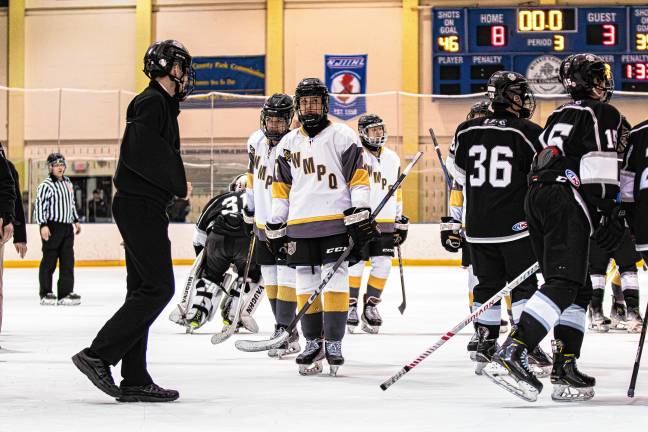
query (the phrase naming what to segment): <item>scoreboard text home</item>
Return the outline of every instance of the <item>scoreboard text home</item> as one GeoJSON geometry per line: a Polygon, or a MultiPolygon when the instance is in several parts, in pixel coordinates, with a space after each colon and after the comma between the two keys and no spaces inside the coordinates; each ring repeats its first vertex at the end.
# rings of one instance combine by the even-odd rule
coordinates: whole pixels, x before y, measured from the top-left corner
{"type": "Polygon", "coordinates": [[[617,7],[560,7],[487,8],[453,8],[433,9],[432,19],[433,53],[433,93],[438,94],[466,94],[486,91],[486,81],[494,71],[505,69],[516,71],[527,77],[536,93],[562,93],[563,89],[558,80],[558,67],[562,58],[570,54],[586,52],[601,55],[611,66],[614,73],[616,90],[648,91],[648,7],[621,6],[617,7]]]}

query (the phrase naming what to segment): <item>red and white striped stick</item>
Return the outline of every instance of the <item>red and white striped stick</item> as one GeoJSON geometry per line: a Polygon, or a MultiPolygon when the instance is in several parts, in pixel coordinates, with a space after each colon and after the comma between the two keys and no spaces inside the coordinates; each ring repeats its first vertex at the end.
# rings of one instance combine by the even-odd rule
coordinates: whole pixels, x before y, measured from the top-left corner
{"type": "Polygon", "coordinates": [[[500,300],[526,279],[539,270],[539,264],[536,262],[487,301],[439,339],[434,345],[430,347],[413,361],[405,366],[398,372],[380,385],[382,390],[386,390],[400,379],[408,372],[419,364],[451,338],[461,331],[465,327],[472,322],[486,310],[492,307],[500,300]]]}

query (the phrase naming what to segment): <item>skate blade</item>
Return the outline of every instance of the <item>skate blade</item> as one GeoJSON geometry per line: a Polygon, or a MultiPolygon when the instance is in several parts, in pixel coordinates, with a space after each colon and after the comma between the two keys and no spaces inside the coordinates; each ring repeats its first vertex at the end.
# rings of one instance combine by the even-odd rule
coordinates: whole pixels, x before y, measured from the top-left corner
{"type": "Polygon", "coordinates": [[[476,352],[477,351],[469,351],[468,353],[471,361],[475,362],[477,361],[476,352]]]}
{"type": "Polygon", "coordinates": [[[301,349],[300,345],[295,348],[281,349],[272,349],[268,351],[268,356],[272,358],[275,358],[279,360],[284,359],[282,358],[298,353],[301,349]]]}
{"type": "Polygon", "coordinates": [[[369,334],[377,334],[379,331],[379,326],[373,327],[372,327],[365,323],[363,323],[361,327],[363,331],[369,334]]]}
{"type": "Polygon", "coordinates": [[[556,384],[552,393],[551,397],[553,401],[560,402],[571,402],[586,401],[592,399],[594,396],[594,387],[577,388],[567,385],[560,385],[556,384]]]}
{"type": "Polygon", "coordinates": [[[357,325],[348,325],[347,323],[347,329],[350,334],[354,334],[356,329],[357,325]]]}
{"type": "Polygon", "coordinates": [[[475,367],[474,371],[476,375],[481,376],[483,373],[483,369],[490,363],[485,362],[481,362],[476,359],[478,358],[475,358],[475,367]]]}
{"type": "Polygon", "coordinates": [[[495,362],[491,362],[482,371],[483,375],[502,388],[522,399],[529,402],[533,402],[537,401],[538,391],[534,387],[523,381],[518,381],[501,365],[495,362]]]}
{"type": "Polygon", "coordinates": [[[322,365],[322,361],[321,360],[309,365],[299,365],[299,374],[303,376],[309,376],[316,375],[322,373],[323,369],[322,365]]]}
{"type": "Polygon", "coordinates": [[[596,325],[590,324],[589,329],[594,332],[599,333],[605,333],[609,332],[610,328],[609,325],[596,325]]]}
{"type": "Polygon", "coordinates": [[[329,371],[329,376],[336,377],[337,377],[337,374],[340,367],[339,365],[329,365],[330,370],[329,371]]]}
{"type": "Polygon", "coordinates": [[[531,365],[532,371],[533,369],[533,374],[538,378],[544,378],[548,377],[551,373],[552,369],[552,365],[546,366],[531,365]]]}

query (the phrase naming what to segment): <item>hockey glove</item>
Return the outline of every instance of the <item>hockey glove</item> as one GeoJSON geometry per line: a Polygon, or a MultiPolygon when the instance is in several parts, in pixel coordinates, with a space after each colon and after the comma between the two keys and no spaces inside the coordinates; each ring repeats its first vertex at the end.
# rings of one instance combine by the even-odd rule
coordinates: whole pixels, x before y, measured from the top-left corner
{"type": "Polygon", "coordinates": [[[440,230],[441,242],[442,246],[449,252],[456,254],[463,245],[463,237],[460,235],[461,223],[450,216],[441,218],[440,230]]]}
{"type": "Polygon", "coordinates": [[[403,244],[407,237],[409,224],[409,220],[406,216],[402,215],[400,218],[395,221],[394,241],[395,245],[399,246],[403,244]]]}
{"type": "Polygon", "coordinates": [[[253,232],[254,224],[254,213],[253,211],[249,211],[245,206],[242,213],[243,215],[243,221],[245,225],[246,229],[246,232],[251,234],[253,232]]]}
{"type": "Polygon", "coordinates": [[[379,233],[375,219],[371,217],[371,210],[366,207],[357,208],[353,207],[344,211],[344,221],[348,233],[353,240],[355,247],[359,250],[367,243],[379,235],[379,233]]]}
{"type": "Polygon", "coordinates": [[[594,239],[601,248],[607,252],[614,252],[621,244],[626,227],[625,220],[625,211],[619,206],[615,206],[609,213],[602,216],[600,223],[594,233],[594,239]]]}
{"type": "Polygon", "coordinates": [[[266,244],[274,256],[278,260],[284,260],[287,258],[286,247],[287,240],[286,231],[286,223],[267,223],[265,231],[266,235],[266,244]]]}

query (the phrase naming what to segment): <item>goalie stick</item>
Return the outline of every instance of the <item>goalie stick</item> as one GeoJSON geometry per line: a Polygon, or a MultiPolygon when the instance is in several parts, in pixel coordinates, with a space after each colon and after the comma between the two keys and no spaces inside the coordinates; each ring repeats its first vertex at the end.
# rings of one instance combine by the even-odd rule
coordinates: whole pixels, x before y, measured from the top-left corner
{"type": "MultiPolygon", "coordinates": [[[[289,325],[284,329],[274,338],[267,340],[252,341],[250,340],[240,340],[235,343],[236,348],[245,352],[251,352],[266,351],[270,349],[278,347],[288,340],[289,336],[315,300],[351,252],[353,247],[353,241],[349,237],[349,244],[345,250],[335,263],[332,268],[309,298],[289,325]]],[[[399,187],[414,166],[422,156],[422,151],[417,153],[388,191],[383,199],[372,213],[370,218],[374,218],[383,208],[399,187]]]]}
{"type": "Polygon", "coordinates": [[[407,373],[428,357],[446,342],[478,317],[486,310],[492,307],[506,295],[510,293],[517,286],[533,274],[537,272],[540,265],[536,262],[498,292],[443,336],[433,345],[420,355],[413,361],[405,366],[399,371],[380,385],[382,390],[386,390],[395,383],[407,373]]]}
{"type": "Polygon", "coordinates": [[[193,299],[193,289],[197,279],[198,279],[198,273],[201,268],[204,252],[204,248],[196,257],[187,277],[184,288],[182,297],[180,303],[176,305],[176,309],[173,310],[169,316],[169,319],[174,322],[185,326],[187,334],[191,332],[191,329],[185,320],[193,299]],[[180,323],[185,322],[185,325],[180,323]]]}
{"type": "MultiPolygon", "coordinates": [[[[248,279],[249,272],[253,258],[255,243],[256,245],[256,237],[254,233],[252,233],[245,267],[243,277],[236,290],[231,294],[237,298],[235,314],[231,324],[227,325],[218,333],[214,334],[211,338],[211,344],[220,344],[232,336],[236,330],[240,319],[241,311],[244,306],[241,296],[248,279]]],[[[254,293],[249,294],[254,296],[254,293]]]]}

